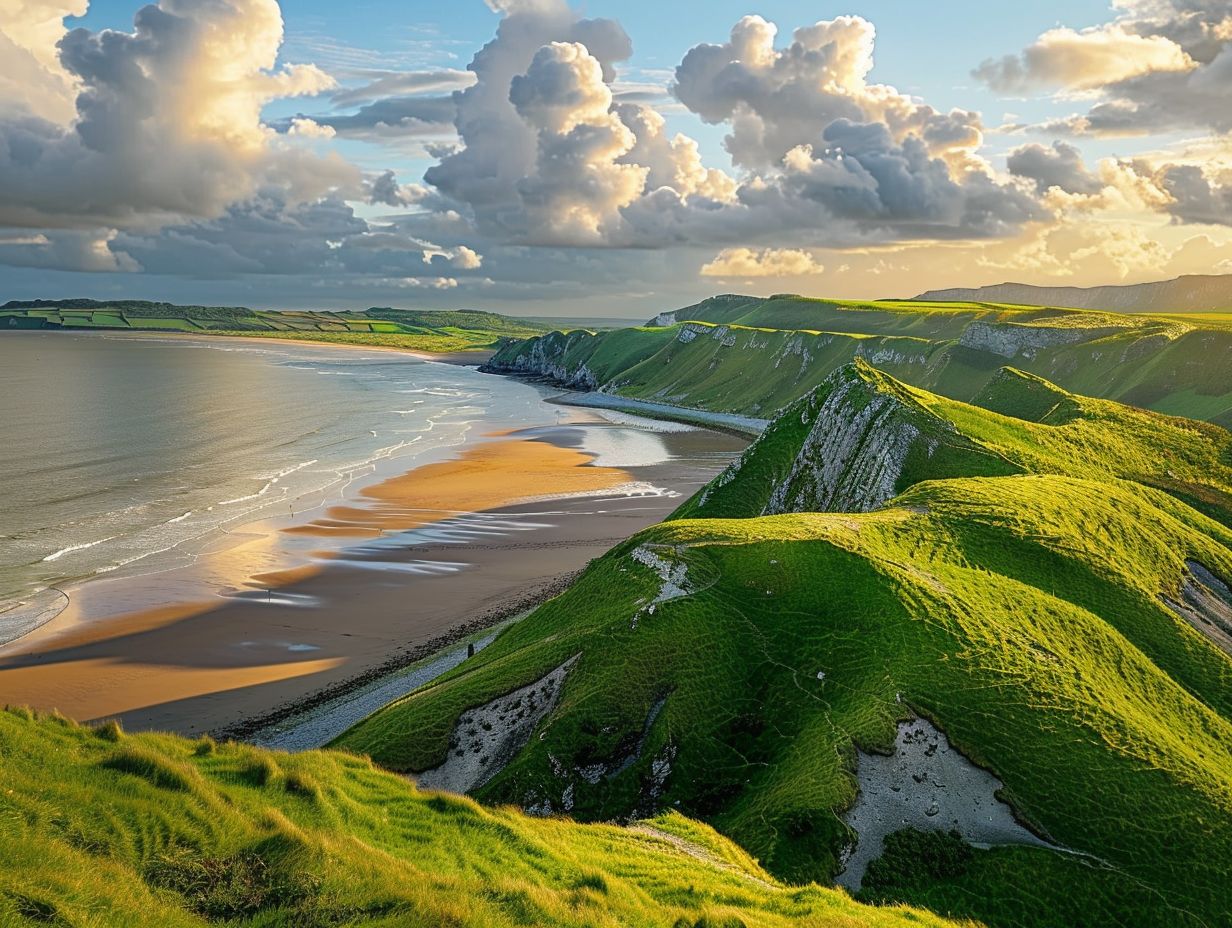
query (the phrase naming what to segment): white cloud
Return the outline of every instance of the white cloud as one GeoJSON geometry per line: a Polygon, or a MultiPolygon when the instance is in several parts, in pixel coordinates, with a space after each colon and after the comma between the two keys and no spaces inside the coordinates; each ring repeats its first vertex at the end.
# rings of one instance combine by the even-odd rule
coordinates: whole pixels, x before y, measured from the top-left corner
{"type": "Polygon", "coordinates": [[[882,124],[893,144],[902,144],[909,135],[922,140],[930,156],[941,158],[959,172],[983,167],[971,158],[982,142],[982,124],[977,114],[959,110],[944,114],[886,85],[867,82],[873,63],[875,32],[873,25],[860,17],[846,16],[798,28],[784,49],[774,46],[777,27],[758,16],[746,16],[733,27],[729,41],[721,45],[700,44],[689,51],[676,69],[673,93],[682,103],[706,122],[731,126],[725,143],[736,164],[753,169],[773,168],[791,151],[802,145],[816,145],[826,128],[838,121],[882,124]]]}
{"type": "Polygon", "coordinates": [[[1023,188],[997,180],[976,153],[983,139],[978,115],[958,110],[943,114],[867,77],[872,64],[873,29],[866,21],[850,16],[799,29],[787,49],[774,47],[775,27],[756,16],[739,21],[728,44],[696,46],[677,68],[673,93],[704,120],[730,124],[728,146],[735,162],[748,170],[742,182],[702,162],[697,143],[683,134],[667,137],[663,115],[642,104],[614,100],[614,62],[629,56],[629,40],[613,22],[580,20],[562,1],[511,5],[494,38],[471,62],[478,81],[456,97],[459,145],[424,174],[436,194],[421,201],[426,208],[462,216],[476,233],[496,241],[578,246],[667,247],[683,242],[744,244],[772,236],[818,245],[865,239],[981,237],[1007,234],[1044,211],[1023,188]]]}
{"type": "Polygon", "coordinates": [[[322,125],[309,118],[303,117],[297,117],[292,119],[288,134],[292,136],[318,140],[332,139],[337,135],[336,130],[331,126],[322,125]]]}
{"type": "Polygon", "coordinates": [[[703,277],[733,278],[738,277],[789,277],[819,275],[825,270],[808,252],[796,249],[764,249],[760,251],[744,247],[723,249],[711,262],[704,265],[700,272],[703,277]]]}
{"type": "MultiPolygon", "coordinates": [[[[133,33],[76,29],[59,39],[59,62],[74,82],[78,117],[68,125],[32,113],[0,115],[0,225],[35,227],[147,227],[186,216],[219,216],[227,205],[251,195],[262,184],[276,183],[301,200],[318,196],[340,186],[359,187],[358,172],[336,155],[320,156],[284,142],[260,120],[263,106],[274,99],[319,93],[333,86],[333,80],[312,65],[276,66],[283,25],[276,0],[162,0],[137,12],[133,33]]],[[[54,30],[32,28],[47,14],[43,4],[17,10],[32,31],[23,33],[8,22],[6,32],[55,39],[54,30]]]]}
{"type": "Polygon", "coordinates": [[[1044,33],[1020,55],[985,61],[974,74],[1000,92],[1015,93],[1037,88],[1061,88],[1080,91],[1093,89],[1143,75],[1162,72],[1187,72],[1197,66],[1180,45],[1161,35],[1141,35],[1127,30],[1123,24],[1116,23],[1078,31],[1067,28],[1056,28],[1044,33]]]}
{"type": "Polygon", "coordinates": [[[60,65],[56,44],[66,35],[65,17],[85,15],[89,0],[0,0],[0,114],[17,110],[61,124],[67,124],[74,116],[75,78],[60,65]]]}

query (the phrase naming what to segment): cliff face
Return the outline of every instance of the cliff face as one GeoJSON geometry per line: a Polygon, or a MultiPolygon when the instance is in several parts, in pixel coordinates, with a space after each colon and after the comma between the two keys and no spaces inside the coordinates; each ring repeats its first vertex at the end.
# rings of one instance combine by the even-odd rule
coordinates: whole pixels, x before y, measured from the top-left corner
{"type": "Polygon", "coordinates": [[[569,357],[572,352],[585,353],[585,347],[597,337],[581,330],[566,333],[556,332],[505,346],[480,368],[484,372],[544,377],[571,389],[589,391],[598,388],[600,382],[584,361],[570,362],[569,357]]]}
{"type": "Polygon", "coordinates": [[[964,332],[959,343],[964,347],[987,352],[1006,358],[1014,358],[1019,356],[1032,357],[1039,350],[1091,341],[1121,331],[1126,327],[1105,326],[1101,327],[1064,327],[1010,323],[1001,324],[977,322],[970,325],[964,332]]]}
{"type": "Polygon", "coordinates": [[[1232,275],[1192,275],[1171,280],[1132,285],[1085,288],[1073,287],[1041,287],[1018,283],[1008,283],[978,288],[959,288],[929,291],[915,298],[922,301],[941,302],[986,302],[1063,307],[1132,313],[1152,312],[1173,313],[1232,311],[1232,275]]]}
{"type": "Polygon", "coordinates": [[[836,372],[825,400],[817,403],[810,430],[790,472],[774,488],[762,514],[770,515],[811,511],[870,511],[896,496],[906,460],[916,442],[923,439],[925,454],[931,454],[936,444],[925,436],[916,421],[920,415],[892,394],[879,391],[863,370],[853,365],[836,372]]]}
{"type": "Polygon", "coordinates": [[[770,317],[750,326],[747,298],[720,297],[699,305],[709,321],[688,318],[694,307],[657,319],[670,324],[598,332],[553,333],[503,347],[485,368],[488,372],[524,374],[548,378],[568,389],[599,392],[636,400],[769,420],[803,398],[843,365],[859,360],[917,388],[969,402],[982,393],[997,370],[1007,363],[1070,391],[1232,426],[1232,384],[1224,373],[1232,362],[1232,329],[1221,315],[1202,319],[1073,310],[1023,309],[988,306],[929,308],[927,304],[889,310],[784,300],[773,312],[803,328],[775,328],[770,317]]]}
{"type": "Polygon", "coordinates": [[[1019,468],[991,452],[916,399],[909,387],[858,360],[837,370],[811,394],[787,409],[745,453],[676,514],[675,518],[741,518],[804,512],[866,512],[880,507],[919,480],[961,475],[999,475],[1019,472],[1019,468]]]}

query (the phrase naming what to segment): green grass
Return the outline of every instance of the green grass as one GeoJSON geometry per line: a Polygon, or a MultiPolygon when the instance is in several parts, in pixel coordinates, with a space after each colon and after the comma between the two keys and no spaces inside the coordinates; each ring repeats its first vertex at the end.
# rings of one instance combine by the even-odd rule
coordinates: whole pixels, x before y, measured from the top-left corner
{"type": "Polygon", "coordinates": [[[993,304],[869,303],[787,298],[717,297],[675,313],[673,324],[614,331],[570,339],[553,336],[504,347],[494,358],[494,367],[553,375],[567,381],[586,371],[576,384],[600,387],[629,397],[769,418],[813,389],[835,370],[859,357],[905,382],[960,400],[974,401],[1001,367],[1008,364],[1047,379],[1073,391],[1232,426],[1232,326],[1225,315],[1132,315],[993,304]]]}
{"type": "MultiPolygon", "coordinates": [[[[832,430],[832,419],[818,420],[830,397],[846,385],[856,384],[839,419],[854,419],[857,406],[881,395],[893,399],[899,419],[917,433],[894,488],[898,493],[922,481],[968,476],[1006,476],[1016,474],[1056,474],[1097,480],[1109,478],[1127,479],[1164,489],[1232,527],[1232,434],[1219,427],[1188,419],[1165,416],[1109,401],[1077,396],[1035,376],[1007,368],[995,375],[977,399],[978,406],[951,400],[906,385],[860,362],[835,372],[822,386],[784,412],[741,460],[680,509],[677,517],[751,517],[767,513],[772,493],[787,479],[800,456],[819,453],[806,447],[811,433],[832,430]]],[[[871,423],[867,440],[875,442],[888,423],[883,419],[871,423]]]]}
{"type": "MultiPolygon", "coordinates": [[[[895,722],[912,708],[935,721],[966,754],[997,773],[1018,813],[1054,841],[1101,859],[1107,866],[1025,849],[1003,849],[979,859],[980,878],[951,887],[950,911],[1015,926],[1023,905],[1052,913],[1066,898],[1096,896],[1082,924],[1216,924],[1232,903],[1226,874],[1232,854],[1232,662],[1162,604],[1161,592],[1175,597],[1189,557],[1232,579],[1232,533],[1164,494],[1132,483],[1051,477],[961,478],[918,485],[890,508],[870,514],[806,514],[739,520],[683,520],[645,531],[595,564],[573,589],[512,628],[459,671],[373,716],[340,740],[398,770],[427,769],[443,759],[453,722],[462,711],[531,681],[580,652],[558,709],[521,754],[477,795],[488,802],[554,802],[572,785],[575,815],[599,820],[629,814],[643,806],[653,761],[669,759],[673,772],[659,803],[708,820],[783,878],[826,880],[848,838],[838,815],[854,797],[853,746],[877,749],[892,742],[895,722]],[[634,621],[659,581],[629,555],[640,544],[686,564],[698,590],[634,621]],[[638,761],[612,779],[591,786],[575,771],[597,763],[617,764],[641,731],[652,704],[667,696],[638,761]],[[962,905],[963,891],[999,879],[996,911],[962,905]]],[[[901,900],[933,902],[904,888],[901,900]]]]}
{"type": "Polygon", "coordinates": [[[526,339],[550,330],[546,325],[485,312],[465,311],[416,311],[374,307],[362,313],[254,311],[243,307],[176,306],[171,304],[130,301],[104,303],[88,299],[4,304],[2,328],[59,328],[80,329],[113,328],[281,338],[448,353],[460,351],[493,349],[512,339],[526,339]]]}
{"type": "Polygon", "coordinates": [[[888,928],[950,924],[922,912],[859,905],[842,893],[814,886],[785,888],[768,877],[750,857],[704,826],[670,813],[632,829],[531,818],[510,809],[486,809],[463,797],[421,793],[403,778],[376,770],[367,759],[337,753],[275,754],[244,746],[158,735],[125,735],[114,725],[92,731],[61,719],[12,710],[0,712],[0,925],[175,928],[224,924],[249,928],[351,926],[508,928],[519,925],[594,928],[742,925],[748,928],[888,928]]]}
{"type": "MultiPolygon", "coordinates": [[[[833,420],[854,422],[867,404],[893,399],[893,425],[916,430],[891,504],[869,513],[802,513],[756,517],[802,453],[832,384],[787,412],[731,470],[664,524],[641,533],[592,565],[573,588],[506,631],[474,660],[367,719],[338,741],[397,771],[423,771],[441,762],[460,713],[531,682],[578,654],[557,708],[510,764],[476,792],[482,801],[561,806],[567,789],[573,816],[600,821],[670,807],[713,824],[782,879],[827,881],[851,838],[840,816],[855,798],[854,749],[883,750],[893,742],[896,722],[914,712],[933,720],[965,754],[1003,780],[1005,797],[1024,821],[1075,856],[1018,847],[954,854],[934,838],[897,840],[870,877],[866,898],[924,905],[998,926],[1220,925],[1232,903],[1232,682],[1232,659],[1164,603],[1179,598],[1189,559],[1232,581],[1232,435],[1217,427],[1081,397],[1014,370],[991,377],[982,400],[1013,416],[930,395],[862,365],[837,374],[857,386],[833,420]],[[647,609],[662,581],[632,554],[641,547],[687,569],[689,595],[647,609]],[[665,763],[672,770],[660,794],[652,785],[665,763]],[[653,706],[661,705],[638,751],[653,706]]],[[[875,431],[857,438],[865,461],[881,455],[875,431]]]]}

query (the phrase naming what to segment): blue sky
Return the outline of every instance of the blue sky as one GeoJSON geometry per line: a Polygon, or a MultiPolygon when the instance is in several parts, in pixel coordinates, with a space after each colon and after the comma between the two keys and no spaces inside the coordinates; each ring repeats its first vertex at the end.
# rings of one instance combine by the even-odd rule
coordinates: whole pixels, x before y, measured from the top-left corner
{"type": "MultiPolygon", "coordinates": [[[[0,189],[0,286],[11,295],[126,294],[184,300],[308,306],[379,302],[487,306],[524,312],[640,315],[724,289],[877,297],[1009,279],[1088,285],[1232,268],[1232,242],[1223,218],[1232,202],[1228,133],[1232,94],[1217,77],[1232,25],[1230,0],[1077,0],[1011,4],[863,0],[818,4],[789,0],[686,2],[523,0],[428,2],[289,0],[159,0],[164,15],[185,27],[174,42],[150,25],[142,43],[112,45],[58,64],[43,32],[0,24],[0,86],[15,100],[0,103],[0,135],[10,108],[46,119],[47,163],[83,190],[80,207],[34,168],[0,189]],[[507,17],[535,39],[499,46],[508,71],[459,135],[465,101],[488,85],[449,99],[464,83],[376,93],[368,84],[464,70],[507,17]],[[712,75],[674,98],[668,88],[678,65],[704,43],[727,50],[740,79],[711,87],[712,75]],[[150,141],[102,150],[73,114],[77,95],[106,100],[106,126],[150,141]],[[776,40],[738,51],[732,29],[749,13],[778,26],[776,40]],[[599,31],[628,34],[631,57],[587,45],[589,19],[613,20],[599,31]],[[842,57],[869,41],[875,28],[874,68],[867,75],[842,57]],[[793,30],[818,23],[831,44],[792,46],[793,30]],[[42,75],[4,53],[5,41],[38,59],[42,75]],[[147,89],[119,89],[114,76],[144,73],[147,89]],[[277,66],[308,66],[272,76],[263,55],[277,48],[277,66]],[[529,89],[524,107],[513,102],[509,75],[529,89]],[[600,148],[580,148],[583,129],[600,148]],[[806,70],[788,81],[780,68],[806,70]]],[[[135,0],[92,0],[84,16],[66,16],[63,27],[89,30],[74,46],[98,44],[100,30],[134,31],[135,0]]],[[[85,0],[33,0],[30,16],[79,11],[85,0]]]]}

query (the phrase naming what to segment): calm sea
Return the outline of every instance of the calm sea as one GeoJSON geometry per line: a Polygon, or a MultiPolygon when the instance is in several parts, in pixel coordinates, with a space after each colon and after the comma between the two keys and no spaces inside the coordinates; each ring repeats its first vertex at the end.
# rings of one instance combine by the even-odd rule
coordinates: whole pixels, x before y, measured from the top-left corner
{"type": "Polygon", "coordinates": [[[337,498],[355,481],[441,458],[464,441],[492,431],[553,422],[562,411],[544,403],[541,389],[456,366],[425,362],[394,353],[238,341],[33,332],[0,334],[0,644],[22,633],[65,607],[64,586],[92,577],[159,570],[183,564],[213,537],[255,520],[288,516],[307,500],[337,498]]]}

